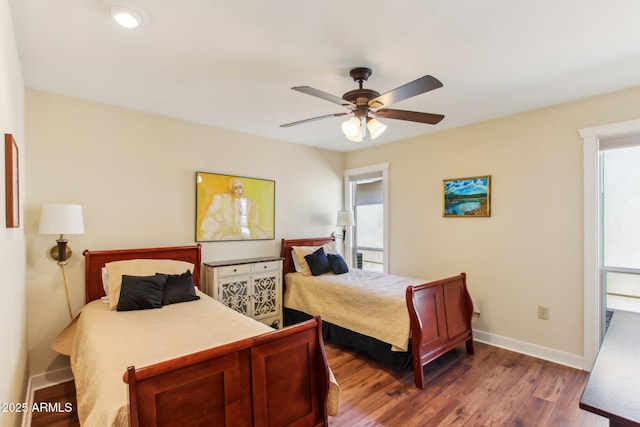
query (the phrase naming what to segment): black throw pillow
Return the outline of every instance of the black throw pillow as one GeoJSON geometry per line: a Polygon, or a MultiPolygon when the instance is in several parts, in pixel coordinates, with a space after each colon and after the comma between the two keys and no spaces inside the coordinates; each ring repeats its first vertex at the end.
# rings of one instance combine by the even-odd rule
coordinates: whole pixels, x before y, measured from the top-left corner
{"type": "Polygon", "coordinates": [[[322,274],[330,270],[331,268],[329,261],[322,247],[311,254],[307,255],[304,257],[309,266],[310,269],[313,276],[317,276],[322,274]]]}
{"type": "Polygon", "coordinates": [[[349,269],[343,257],[339,254],[327,254],[328,259],[332,270],[334,274],[339,274],[348,273],[349,269]]]}
{"type": "Polygon", "coordinates": [[[201,298],[195,293],[195,287],[191,271],[187,270],[185,273],[174,275],[167,275],[167,279],[164,287],[164,291],[162,300],[162,304],[165,305],[196,300],[201,298]]]}
{"type": "Polygon", "coordinates": [[[150,309],[162,307],[163,291],[164,286],[167,279],[167,275],[142,276],[135,276],[123,275],[119,298],[117,307],[117,311],[126,311],[150,309]]]}

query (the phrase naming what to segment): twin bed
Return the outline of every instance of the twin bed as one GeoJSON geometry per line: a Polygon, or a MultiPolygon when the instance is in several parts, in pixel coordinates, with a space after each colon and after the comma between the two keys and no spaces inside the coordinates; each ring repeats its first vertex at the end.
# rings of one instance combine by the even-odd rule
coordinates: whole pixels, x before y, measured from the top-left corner
{"type": "Polygon", "coordinates": [[[199,425],[256,426],[327,426],[329,416],[337,413],[339,388],[328,366],[322,339],[363,350],[372,357],[399,367],[413,366],[416,387],[425,388],[422,366],[465,341],[468,354],[473,354],[471,326],[472,304],[466,286],[466,274],[428,283],[396,276],[367,273],[354,269],[344,274],[327,273],[311,277],[296,271],[294,247],[312,249],[333,242],[330,238],[282,240],[285,320],[290,326],[276,330],[232,310],[200,292],[201,245],[192,246],[84,252],[85,268],[86,305],[54,343],[55,350],[70,356],[76,385],[79,418],[82,425],[92,427],[199,425]],[[188,265],[191,291],[154,309],[119,310],[125,294],[125,278],[161,274],[182,280],[188,265]]]}
{"type": "Polygon", "coordinates": [[[456,276],[426,283],[422,280],[355,269],[350,269],[346,273],[330,271],[316,275],[302,264],[307,255],[322,246],[324,252],[330,253],[335,251],[333,239],[329,238],[312,238],[306,239],[281,240],[281,257],[283,257],[285,324],[291,324],[318,316],[322,318],[323,336],[326,341],[354,348],[397,369],[404,369],[412,365],[417,388],[425,388],[423,366],[464,342],[468,354],[474,354],[471,324],[473,305],[466,286],[466,275],[462,273],[456,276]]]}
{"type": "Polygon", "coordinates": [[[201,245],[179,247],[105,251],[85,251],[86,299],[87,304],[54,344],[55,349],[70,356],[76,385],[79,420],[83,426],[130,426],[221,425],[234,426],[328,426],[329,394],[332,382],[321,335],[319,318],[278,331],[228,308],[193,288],[199,288],[201,257],[201,245]],[[101,298],[112,293],[102,285],[123,279],[112,277],[114,271],[146,275],[158,273],[177,275],[186,264],[192,266],[192,288],[198,298],[153,309],[125,311],[112,310],[101,298]],[[162,260],[177,262],[173,272],[162,260]],[[142,268],[139,263],[161,262],[142,268]]]}

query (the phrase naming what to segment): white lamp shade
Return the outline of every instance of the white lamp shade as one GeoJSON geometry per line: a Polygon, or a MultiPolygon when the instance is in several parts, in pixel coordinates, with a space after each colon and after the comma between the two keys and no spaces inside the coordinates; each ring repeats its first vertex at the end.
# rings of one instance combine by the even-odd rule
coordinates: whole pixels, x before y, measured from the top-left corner
{"type": "Polygon", "coordinates": [[[363,140],[363,138],[361,134],[359,132],[355,137],[345,136],[347,139],[353,142],[362,142],[363,140]]]}
{"type": "Polygon", "coordinates": [[[353,211],[349,210],[345,210],[343,211],[338,211],[337,218],[337,226],[353,226],[355,225],[355,221],[353,211]]]}
{"type": "Polygon", "coordinates": [[[386,130],[387,126],[383,124],[376,119],[374,118],[370,118],[367,122],[367,127],[369,130],[372,139],[375,139],[379,136],[386,130]]]}
{"type": "Polygon", "coordinates": [[[353,117],[348,120],[342,123],[341,128],[344,134],[348,139],[356,138],[359,134],[361,139],[360,125],[360,121],[357,117],[353,117]]]}
{"type": "Polygon", "coordinates": [[[42,206],[39,228],[39,234],[84,234],[84,225],[81,205],[67,204],[47,204],[42,206]]]}

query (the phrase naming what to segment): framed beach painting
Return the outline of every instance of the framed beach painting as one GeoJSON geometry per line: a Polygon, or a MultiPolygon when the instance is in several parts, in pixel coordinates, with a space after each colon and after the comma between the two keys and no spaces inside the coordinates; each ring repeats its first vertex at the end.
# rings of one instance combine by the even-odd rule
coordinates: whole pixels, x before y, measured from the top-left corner
{"type": "Polygon", "coordinates": [[[218,241],[263,240],[275,239],[275,181],[271,180],[219,174],[202,172],[196,172],[196,242],[218,241]]]}
{"type": "Polygon", "coordinates": [[[443,217],[491,217],[491,175],[451,179],[443,179],[443,217]]]}

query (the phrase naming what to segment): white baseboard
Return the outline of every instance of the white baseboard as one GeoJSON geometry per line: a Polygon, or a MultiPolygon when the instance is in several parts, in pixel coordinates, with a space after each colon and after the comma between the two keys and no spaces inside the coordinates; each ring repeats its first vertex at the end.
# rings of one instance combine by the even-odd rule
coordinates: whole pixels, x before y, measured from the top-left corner
{"type": "MultiPolygon", "coordinates": [[[[70,367],[33,376],[29,378],[25,400],[28,404],[28,408],[32,408],[34,401],[34,395],[35,391],[44,388],[72,380],[74,378],[70,367]]],[[[27,410],[24,414],[22,421],[22,427],[30,427],[31,423],[31,410],[27,410]]]]}
{"type": "Polygon", "coordinates": [[[556,363],[578,369],[583,371],[583,357],[581,356],[560,351],[537,345],[513,339],[500,336],[477,330],[473,330],[473,334],[474,340],[487,344],[541,359],[556,363]]]}

